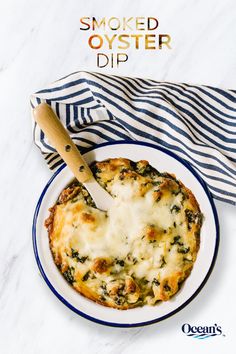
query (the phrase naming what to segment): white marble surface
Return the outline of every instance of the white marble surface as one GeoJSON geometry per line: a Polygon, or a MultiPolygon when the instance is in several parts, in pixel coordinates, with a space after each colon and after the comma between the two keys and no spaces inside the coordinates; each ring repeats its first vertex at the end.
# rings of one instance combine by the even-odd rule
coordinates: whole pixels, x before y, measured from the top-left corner
{"type": "Polygon", "coordinates": [[[81,318],[69,310],[54,297],[41,278],[34,259],[31,238],[31,227],[34,208],[43,187],[51,175],[32,141],[29,107],[29,95],[46,84],[76,70],[96,70],[95,54],[87,47],[85,34],[79,31],[79,18],[83,16],[154,16],[159,18],[161,31],[172,34],[173,49],[162,53],[138,51],[130,53],[130,60],[117,70],[101,69],[102,72],[151,77],[160,80],[200,83],[236,89],[236,26],[235,22],[236,8],[235,0],[165,0],[136,0],[104,1],[48,0],[35,1],[19,0],[0,1],[0,96],[1,118],[0,141],[1,165],[1,193],[0,311],[0,351],[4,354],[79,353],[104,354],[108,353],[121,354],[158,352],[168,354],[177,348],[185,353],[233,353],[236,345],[235,328],[235,254],[236,244],[235,207],[216,202],[221,226],[221,241],[217,263],[210,279],[197,298],[185,309],[171,318],[153,326],[129,330],[103,327],[81,318]],[[186,337],[181,331],[181,325],[186,322],[196,325],[221,325],[225,336],[201,341],[186,337]]]}

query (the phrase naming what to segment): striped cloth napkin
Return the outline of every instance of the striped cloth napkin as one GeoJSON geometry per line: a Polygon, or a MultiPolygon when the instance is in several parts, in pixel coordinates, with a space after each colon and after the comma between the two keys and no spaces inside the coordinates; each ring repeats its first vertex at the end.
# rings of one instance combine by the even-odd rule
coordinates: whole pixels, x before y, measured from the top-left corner
{"type": "MultiPolygon", "coordinates": [[[[231,204],[236,205],[236,90],[225,90],[213,87],[156,81],[148,79],[121,77],[89,72],[76,72],[53,83],[31,96],[31,107],[33,108],[42,101],[50,104],[64,124],[73,140],[83,152],[94,145],[110,141],[125,140],[132,140],[148,142],[167,148],[189,162],[206,182],[214,198],[231,204]]],[[[40,149],[50,168],[55,171],[62,164],[62,160],[49,143],[40,129],[35,123],[33,133],[35,143],[40,149]]]]}

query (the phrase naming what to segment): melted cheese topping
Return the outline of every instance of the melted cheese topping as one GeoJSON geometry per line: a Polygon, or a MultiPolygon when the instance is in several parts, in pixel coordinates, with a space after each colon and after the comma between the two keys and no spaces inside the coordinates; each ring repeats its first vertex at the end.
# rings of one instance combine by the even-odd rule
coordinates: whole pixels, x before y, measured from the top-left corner
{"type": "Polygon", "coordinates": [[[144,304],[154,304],[159,300],[167,300],[179,290],[179,285],[189,274],[196,258],[198,247],[198,241],[196,236],[200,228],[200,216],[199,209],[194,197],[187,189],[172,178],[155,176],[155,183],[150,182],[150,178],[141,176],[137,173],[132,175],[128,173],[126,178],[121,177],[121,171],[115,169],[112,180],[105,185],[114,198],[114,203],[107,213],[88,205],[83,197],[78,197],[56,206],[53,222],[53,230],[50,236],[51,248],[55,259],[65,277],[75,288],[86,296],[103,304],[123,309],[144,304]]]}

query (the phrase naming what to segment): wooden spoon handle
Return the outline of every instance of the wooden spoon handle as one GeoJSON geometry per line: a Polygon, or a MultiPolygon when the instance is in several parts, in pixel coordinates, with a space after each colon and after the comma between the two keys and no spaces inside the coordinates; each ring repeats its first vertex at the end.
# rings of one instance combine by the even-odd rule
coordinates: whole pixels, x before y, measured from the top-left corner
{"type": "Polygon", "coordinates": [[[35,120],[38,124],[50,142],[54,147],[68,166],[78,180],[79,182],[83,183],[89,180],[93,176],[91,171],[87,164],[81,155],[76,146],[73,142],[65,128],[50,106],[45,103],[41,103],[33,110],[35,120]]]}

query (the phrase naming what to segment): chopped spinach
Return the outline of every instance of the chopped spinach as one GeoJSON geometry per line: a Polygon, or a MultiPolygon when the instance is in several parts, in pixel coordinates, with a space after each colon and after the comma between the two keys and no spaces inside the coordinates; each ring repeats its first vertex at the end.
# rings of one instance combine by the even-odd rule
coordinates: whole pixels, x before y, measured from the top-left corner
{"type": "Polygon", "coordinates": [[[124,267],[125,264],[124,260],[122,260],[116,259],[116,264],[121,265],[119,266],[124,267]]]}
{"type": "Polygon", "coordinates": [[[144,176],[148,175],[152,171],[152,167],[149,165],[145,166],[144,166],[140,168],[139,169],[139,174],[143,175],[144,176]]]}
{"type": "Polygon", "coordinates": [[[164,290],[167,291],[171,291],[171,289],[169,285],[167,284],[164,285],[164,290]]]}
{"type": "Polygon", "coordinates": [[[151,184],[152,182],[153,186],[159,186],[161,183],[161,181],[152,181],[151,184]]]}
{"type": "Polygon", "coordinates": [[[74,267],[68,267],[68,268],[63,274],[64,278],[71,284],[73,284],[74,280],[75,282],[74,277],[74,269],[75,271],[74,267]]]}
{"type": "Polygon", "coordinates": [[[161,259],[161,263],[160,268],[163,268],[165,266],[166,262],[164,257],[162,254],[161,259]]]}
{"type": "Polygon", "coordinates": [[[88,206],[91,206],[96,208],[96,206],[91,196],[89,195],[85,196],[84,196],[86,203],[88,206]]]}
{"type": "Polygon", "coordinates": [[[175,213],[179,213],[180,211],[180,207],[176,205],[175,205],[173,206],[172,206],[170,210],[172,214],[174,211],[175,213]]]}
{"type": "Polygon", "coordinates": [[[161,285],[160,284],[160,282],[155,278],[153,278],[152,284],[156,285],[157,286],[161,285]]]}
{"type": "Polygon", "coordinates": [[[103,295],[107,296],[105,295],[109,295],[107,289],[105,281],[104,283],[102,283],[101,287],[103,294],[103,295]]]}
{"type": "Polygon", "coordinates": [[[139,280],[141,286],[144,286],[150,282],[144,277],[139,280]]]}
{"type": "Polygon", "coordinates": [[[125,300],[124,297],[118,296],[114,299],[114,300],[117,305],[121,305],[124,304],[125,300]]]}
{"type": "Polygon", "coordinates": [[[169,243],[172,245],[179,244],[177,245],[183,246],[183,244],[184,243],[180,242],[181,236],[178,235],[174,237],[173,242],[169,243]]]}
{"type": "Polygon", "coordinates": [[[137,162],[135,162],[131,160],[129,161],[130,163],[130,167],[132,170],[136,170],[137,168],[137,162]]]}
{"type": "Polygon", "coordinates": [[[87,281],[90,275],[90,271],[87,271],[84,276],[83,275],[82,281],[87,281]]]}
{"type": "Polygon", "coordinates": [[[126,257],[128,261],[134,263],[132,264],[136,264],[138,260],[137,259],[136,257],[133,257],[129,252],[126,257]]]}
{"type": "Polygon", "coordinates": [[[200,226],[202,224],[203,216],[200,212],[196,212],[195,214],[192,210],[188,209],[185,210],[185,215],[188,223],[188,227],[189,231],[191,228],[191,224],[194,223],[198,222],[200,226]]]}
{"type": "Polygon", "coordinates": [[[189,198],[188,197],[186,194],[182,192],[182,196],[181,205],[183,206],[185,200],[189,198]]]}
{"type": "Polygon", "coordinates": [[[154,193],[157,193],[157,199],[155,196],[155,202],[159,202],[160,201],[162,197],[162,193],[158,193],[161,192],[157,189],[158,190],[154,190],[154,193]]]}
{"type": "Polygon", "coordinates": [[[179,188],[178,190],[174,190],[172,191],[172,195],[177,196],[181,191],[179,188]]]}
{"type": "Polygon", "coordinates": [[[75,203],[79,200],[78,199],[76,196],[75,198],[71,199],[71,203],[75,203]]]}
{"type": "Polygon", "coordinates": [[[189,252],[190,248],[191,247],[185,247],[181,246],[183,247],[179,247],[177,250],[178,253],[187,254],[189,252]]]}
{"type": "Polygon", "coordinates": [[[72,258],[75,258],[78,262],[83,263],[88,259],[88,256],[80,256],[78,251],[77,251],[72,248],[71,250],[71,254],[72,258]]]}
{"type": "Polygon", "coordinates": [[[192,223],[194,223],[196,218],[196,215],[193,213],[194,212],[188,209],[186,209],[185,212],[186,217],[189,224],[192,223]]]}

